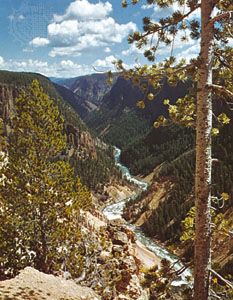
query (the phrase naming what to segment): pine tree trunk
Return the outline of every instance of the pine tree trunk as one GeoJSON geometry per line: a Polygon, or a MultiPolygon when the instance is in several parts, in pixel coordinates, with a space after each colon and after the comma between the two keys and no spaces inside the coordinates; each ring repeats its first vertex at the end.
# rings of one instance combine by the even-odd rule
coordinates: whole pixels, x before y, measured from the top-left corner
{"type": "Polygon", "coordinates": [[[210,274],[209,269],[211,261],[211,237],[210,224],[211,218],[210,214],[211,198],[211,141],[212,119],[212,102],[211,93],[207,86],[207,85],[212,83],[212,69],[211,71],[213,29],[209,22],[213,8],[213,0],[201,0],[201,46],[198,83],[197,102],[197,117],[196,140],[196,163],[195,186],[195,204],[196,208],[195,233],[194,284],[194,300],[205,300],[209,299],[209,292],[210,274]]]}

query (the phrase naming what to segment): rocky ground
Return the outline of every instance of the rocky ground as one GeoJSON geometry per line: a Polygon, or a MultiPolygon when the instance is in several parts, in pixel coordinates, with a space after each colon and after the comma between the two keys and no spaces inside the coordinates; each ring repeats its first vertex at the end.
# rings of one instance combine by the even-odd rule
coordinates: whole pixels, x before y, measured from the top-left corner
{"type": "MultiPolygon", "coordinates": [[[[19,275],[12,279],[0,282],[0,300],[82,300],[93,300],[97,299],[108,300],[148,300],[148,291],[143,289],[141,285],[142,275],[141,269],[150,267],[156,264],[160,264],[160,260],[140,242],[135,240],[134,233],[126,227],[126,222],[122,219],[108,221],[100,210],[97,209],[91,212],[82,212],[79,221],[82,227],[82,233],[88,255],[86,256],[85,270],[78,280],[70,278],[69,273],[61,271],[60,276],[56,276],[44,274],[30,267],[21,271],[19,275]]],[[[108,199],[102,202],[104,207],[107,203],[111,203],[122,200],[132,195],[133,189],[130,185],[126,185],[115,183],[104,188],[108,199]]]]}
{"type": "Polygon", "coordinates": [[[28,267],[21,271],[19,275],[12,279],[0,282],[0,299],[3,300],[69,300],[97,300],[101,299],[94,291],[89,288],[78,285],[72,280],[66,280],[52,275],[48,275],[40,272],[30,267],[28,267]]]}
{"type": "MultiPolygon", "coordinates": [[[[30,267],[22,270],[20,274],[13,279],[0,282],[0,300],[85,300],[93,300],[97,299],[108,300],[148,300],[148,296],[147,291],[142,288],[141,283],[142,276],[141,267],[148,267],[159,262],[158,258],[135,239],[133,231],[129,230],[123,220],[119,220],[107,221],[103,215],[98,211],[91,213],[83,212],[83,232],[87,236],[86,245],[88,249],[94,249],[89,255],[82,280],[65,280],[64,278],[51,275],[44,274],[30,267]]],[[[65,273],[60,275],[64,277],[65,273]]]]}

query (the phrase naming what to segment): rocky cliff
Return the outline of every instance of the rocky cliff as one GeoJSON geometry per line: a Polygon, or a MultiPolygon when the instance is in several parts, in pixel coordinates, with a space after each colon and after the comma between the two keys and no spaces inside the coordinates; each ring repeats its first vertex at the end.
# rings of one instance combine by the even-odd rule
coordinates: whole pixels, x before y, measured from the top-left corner
{"type": "MultiPolygon", "coordinates": [[[[109,76],[105,73],[103,74],[93,74],[79,77],[75,78],[60,80],[58,85],[64,87],[71,91],[75,96],[70,104],[74,107],[79,110],[80,115],[84,118],[92,111],[96,110],[101,104],[105,95],[110,91],[112,87],[107,82],[109,76]]],[[[113,85],[117,78],[117,73],[113,77],[113,85]]],[[[57,87],[61,90],[62,90],[62,87],[57,87]]],[[[61,91],[65,93],[65,90],[61,91]]]]}

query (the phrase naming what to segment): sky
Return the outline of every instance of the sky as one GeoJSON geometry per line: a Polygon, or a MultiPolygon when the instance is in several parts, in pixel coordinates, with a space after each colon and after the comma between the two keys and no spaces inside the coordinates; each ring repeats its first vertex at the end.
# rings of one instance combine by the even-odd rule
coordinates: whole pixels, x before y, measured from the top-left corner
{"type": "MultiPolygon", "coordinates": [[[[143,16],[149,16],[154,20],[166,16],[178,8],[174,7],[162,10],[154,5],[148,6],[143,3],[123,9],[121,5],[121,0],[18,0],[0,0],[0,69],[15,71],[27,71],[40,73],[49,77],[60,77],[65,78],[106,71],[113,68],[112,62],[118,59],[122,59],[127,67],[131,67],[137,62],[142,64],[147,63],[141,52],[134,45],[128,45],[127,37],[131,32],[141,29],[143,16]]],[[[197,55],[199,51],[197,42],[190,40],[183,44],[180,40],[181,36],[175,42],[175,55],[179,58],[183,57],[190,58],[197,55]]],[[[163,46],[159,49],[157,60],[161,59],[170,52],[170,48],[163,46]]]]}

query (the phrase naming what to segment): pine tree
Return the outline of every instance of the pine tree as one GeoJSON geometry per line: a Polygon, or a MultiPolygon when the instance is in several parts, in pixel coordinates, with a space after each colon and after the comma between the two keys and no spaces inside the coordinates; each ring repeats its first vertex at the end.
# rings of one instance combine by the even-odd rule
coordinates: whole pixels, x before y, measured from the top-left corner
{"type": "Polygon", "coordinates": [[[74,175],[73,168],[66,162],[61,160],[60,156],[66,145],[66,138],[63,132],[64,128],[64,121],[53,100],[48,97],[40,86],[38,81],[33,81],[30,87],[26,90],[21,92],[15,104],[15,114],[12,121],[13,126],[12,131],[8,139],[7,152],[8,162],[2,171],[6,178],[2,184],[0,194],[1,200],[0,251],[1,276],[14,274],[27,265],[31,265],[44,272],[53,272],[61,268],[61,264],[65,262],[71,273],[76,274],[81,270],[76,264],[82,261],[78,245],[80,238],[80,228],[78,223],[79,209],[88,209],[91,205],[90,193],[74,175]]]}
{"type": "MultiPolygon", "coordinates": [[[[155,62],[157,51],[162,44],[171,47],[171,55],[162,62],[151,65],[138,66],[131,70],[126,71],[121,60],[117,65],[119,70],[124,72],[126,78],[133,78],[133,82],[145,90],[145,98],[138,101],[138,106],[143,109],[148,101],[156,99],[156,95],[148,94],[149,85],[159,90],[166,77],[170,85],[176,85],[178,81],[191,78],[193,82],[193,88],[189,95],[177,101],[176,105],[170,105],[169,99],[164,99],[164,104],[168,106],[170,117],[174,122],[190,127],[196,127],[196,162],[195,185],[196,227],[195,240],[194,299],[199,300],[209,299],[209,294],[211,258],[211,232],[210,228],[211,218],[210,214],[211,200],[211,185],[212,159],[211,155],[212,143],[212,135],[218,134],[218,129],[212,127],[212,100],[214,93],[225,100],[233,98],[232,71],[233,61],[232,57],[233,50],[228,45],[228,40],[232,35],[232,12],[233,8],[232,1],[212,0],[147,0],[147,4],[155,4],[161,8],[167,8],[177,3],[177,8],[171,15],[156,22],[147,17],[143,18],[143,32],[134,32],[128,39],[129,43],[135,43],[139,49],[145,49],[144,54],[151,62],[155,62]],[[174,43],[179,32],[182,36],[181,41],[189,38],[200,39],[200,53],[197,59],[186,62],[184,58],[179,61],[173,56],[174,48],[174,43]],[[200,11],[199,18],[192,17],[192,13],[200,11]],[[145,79],[147,79],[148,87],[145,88],[145,79]],[[215,9],[217,14],[213,16],[215,9]]],[[[154,124],[156,128],[161,125],[166,125],[169,121],[162,115],[154,124]]],[[[139,2],[139,0],[122,0],[123,7],[127,7],[129,1],[133,5],[139,2]]]]}

